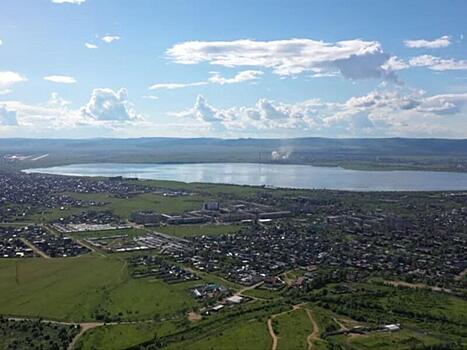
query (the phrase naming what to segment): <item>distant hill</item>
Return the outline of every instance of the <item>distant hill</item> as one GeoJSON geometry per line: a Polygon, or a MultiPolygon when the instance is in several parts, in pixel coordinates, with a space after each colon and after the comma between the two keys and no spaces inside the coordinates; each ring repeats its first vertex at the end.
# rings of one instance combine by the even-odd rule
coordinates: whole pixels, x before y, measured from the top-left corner
{"type": "Polygon", "coordinates": [[[81,140],[61,139],[0,139],[0,154],[2,158],[16,154],[30,157],[18,163],[19,167],[43,166],[74,163],[99,162],[271,162],[341,166],[353,168],[368,168],[397,169],[402,168],[436,170],[456,170],[467,171],[467,140],[434,139],[382,138],[352,139],[311,138],[279,139],[228,139],[206,138],[145,138],[123,139],[85,139],[81,140]],[[45,154],[49,156],[34,160],[31,160],[45,154]]]}

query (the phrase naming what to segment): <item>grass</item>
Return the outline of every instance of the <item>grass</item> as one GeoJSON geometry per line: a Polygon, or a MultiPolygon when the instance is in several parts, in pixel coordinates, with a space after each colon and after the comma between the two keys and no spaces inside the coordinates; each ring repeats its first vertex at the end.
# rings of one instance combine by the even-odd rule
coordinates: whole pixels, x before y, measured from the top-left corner
{"type": "Polygon", "coordinates": [[[124,219],[129,219],[132,213],[136,211],[143,211],[152,210],[160,213],[173,214],[178,214],[189,211],[201,209],[203,203],[206,199],[205,197],[198,195],[178,197],[165,197],[159,194],[151,193],[140,194],[130,198],[117,198],[107,194],[87,194],[69,193],[67,194],[77,199],[89,201],[96,201],[105,202],[106,204],[102,206],[97,206],[77,208],[75,207],[62,210],[58,208],[45,210],[43,214],[35,214],[28,218],[30,220],[50,222],[61,218],[87,210],[96,210],[100,211],[107,210],[111,210],[117,215],[124,219]]]}
{"type": "Polygon", "coordinates": [[[205,198],[197,195],[180,197],[164,197],[163,195],[153,194],[143,194],[127,199],[123,199],[111,198],[111,203],[103,207],[104,208],[112,210],[115,214],[125,218],[129,218],[131,214],[136,211],[147,210],[152,210],[160,213],[173,214],[179,214],[188,211],[196,210],[201,208],[205,198]]]}
{"type": "Polygon", "coordinates": [[[281,296],[280,292],[272,290],[256,288],[257,289],[251,289],[244,292],[243,293],[244,295],[262,299],[271,299],[280,298],[281,296]]]}
{"type": "Polygon", "coordinates": [[[127,235],[130,237],[135,237],[145,235],[148,233],[146,230],[141,229],[129,228],[130,229],[107,230],[99,231],[77,232],[69,234],[68,235],[76,239],[96,238],[113,236],[122,235],[127,235]]]}
{"type": "Polygon", "coordinates": [[[0,314],[72,321],[89,321],[97,319],[98,315],[126,320],[133,320],[150,319],[159,315],[172,315],[183,312],[196,304],[189,291],[189,283],[171,285],[155,280],[135,280],[130,277],[124,262],[116,258],[106,258],[94,256],[87,256],[78,258],[56,259],[0,260],[0,314]]]}
{"type": "Polygon", "coordinates": [[[159,280],[137,279],[129,279],[115,289],[111,290],[107,293],[107,297],[103,305],[103,309],[113,316],[121,315],[124,319],[135,320],[144,320],[159,316],[166,317],[187,312],[198,305],[191,293],[190,288],[200,284],[200,281],[189,282],[169,285],[159,280]]]}
{"type": "Polygon", "coordinates": [[[77,349],[82,350],[105,350],[109,349],[118,350],[122,350],[142,343],[171,333],[177,331],[177,324],[167,321],[166,322],[152,323],[141,323],[131,324],[109,325],[92,329],[85,333],[77,345],[77,349]]]}
{"type": "Polygon", "coordinates": [[[313,305],[310,307],[313,311],[313,315],[320,329],[320,332],[323,333],[336,330],[340,328],[338,324],[334,321],[333,316],[331,312],[320,307],[313,305]]]}
{"type": "Polygon", "coordinates": [[[284,350],[307,349],[307,338],[312,332],[312,325],[304,309],[299,309],[280,316],[275,319],[279,339],[278,344],[278,350],[284,350]]]}
{"type": "Polygon", "coordinates": [[[118,285],[123,277],[122,268],[122,261],[92,257],[82,257],[80,258],[56,259],[48,260],[39,258],[18,261],[10,260],[0,260],[0,313],[21,316],[40,317],[63,320],[93,320],[93,311],[103,300],[102,290],[107,287],[118,285]]]}
{"type": "Polygon", "coordinates": [[[362,335],[350,337],[346,337],[344,342],[353,346],[358,349],[367,350],[408,350],[423,346],[431,346],[441,343],[438,339],[426,335],[418,334],[410,330],[402,330],[395,333],[375,333],[368,335],[362,335]]]}
{"type": "Polygon", "coordinates": [[[235,233],[239,231],[245,227],[244,225],[237,224],[239,225],[191,225],[171,226],[161,227],[156,229],[157,231],[179,237],[189,238],[191,237],[203,235],[220,235],[224,234],[235,233]]]}
{"type": "Polygon", "coordinates": [[[170,350],[243,350],[248,349],[267,350],[271,349],[271,345],[272,341],[267,330],[267,326],[265,322],[254,319],[241,321],[240,323],[232,322],[229,328],[226,329],[217,334],[208,335],[200,339],[169,344],[165,349],[170,350]]]}

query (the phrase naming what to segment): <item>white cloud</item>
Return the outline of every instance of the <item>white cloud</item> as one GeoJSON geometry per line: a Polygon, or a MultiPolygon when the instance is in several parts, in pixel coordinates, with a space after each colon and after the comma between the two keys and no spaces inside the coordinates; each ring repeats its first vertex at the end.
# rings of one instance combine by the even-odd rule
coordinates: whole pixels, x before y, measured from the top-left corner
{"type": "Polygon", "coordinates": [[[81,108],[81,115],[100,121],[129,121],[138,119],[139,117],[133,110],[131,103],[128,101],[127,90],[123,88],[117,91],[113,91],[112,89],[104,88],[94,89],[90,100],[85,106],[81,108]]]}
{"type": "Polygon", "coordinates": [[[2,92],[2,94],[9,93],[10,91],[9,87],[15,84],[27,81],[27,78],[15,72],[9,71],[0,71],[0,92],[2,92]]]}
{"type": "Polygon", "coordinates": [[[18,124],[17,121],[17,113],[16,111],[7,109],[7,107],[3,105],[0,105],[0,126],[15,126],[18,124]]]}
{"type": "MultiPolygon", "coordinates": [[[[54,92],[46,102],[32,105],[26,104],[19,101],[2,101],[0,105],[10,113],[6,118],[5,113],[0,106],[0,125],[6,125],[6,119],[9,125],[14,125],[15,129],[13,136],[20,134],[35,137],[55,136],[66,137],[86,137],[107,135],[122,136],[130,127],[137,131],[142,124],[149,129],[150,125],[141,117],[134,112],[131,103],[127,100],[125,88],[115,92],[110,89],[95,89],[89,101],[84,107],[73,109],[71,102],[64,99],[54,92]],[[13,124],[12,111],[16,114],[16,125],[13,124]]],[[[0,134],[8,135],[4,128],[0,128],[0,134]]]]}
{"type": "Polygon", "coordinates": [[[397,71],[409,68],[409,64],[408,64],[402,59],[396,56],[391,56],[388,60],[383,66],[384,69],[388,71],[397,71]]]}
{"type": "Polygon", "coordinates": [[[16,112],[18,127],[25,128],[22,130],[32,130],[36,131],[45,130],[53,130],[71,128],[81,125],[89,124],[89,122],[82,117],[75,111],[69,108],[69,102],[63,100],[56,94],[52,94],[50,100],[44,103],[35,105],[30,105],[17,101],[4,101],[2,102],[8,109],[16,112]]]}
{"type": "Polygon", "coordinates": [[[467,60],[445,59],[434,56],[428,55],[418,56],[413,58],[409,60],[409,65],[416,67],[426,67],[432,70],[438,71],[457,70],[467,70],[467,60]]]}
{"type": "Polygon", "coordinates": [[[101,40],[107,43],[111,43],[115,41],[117,41],[121,39],[121,37],[116,35],[106,35],[101,38],[101,40]]]}
{"type": "Polygon", "coordinates": [[[86,43],[84,44],[86,48],[91,49],[97,49],[98,47],[97,45],[90,43],[86,43]]]}
{"type": "Polygon", "coordinates": [[[242,135],[247,131],[256,136],[260,133],[280,135],[286,132],[292,136],[303,135],[338,136],[413,136],[442,135],[452,137],[465,137],[467,133],[464,114],[467,110],[467,93],[427,96],[425,92],[414,90],[403,91],[398,89],[393,91],[374,91],[366,95],[351,98],[342,103],[328,103],[315,99],[292,104],[283,103],[261,98],[254,106],[238,106],[222,109],[217,108],[208,103],[203,96],[198,96],[193,107],[177,113],[170,113],[171,116],[192,120],[214,132],[235,133],[242,135]]]}
{"type": "Polygon", "coordinates": [[[439,38],[432,40],[419,39],[415,40],[405,40],[404,43],[406,47],[413,48],[428,48],[432,49],[437,48],[441,48],[448,47],[452,42],[452,37],[446,35],[439,38]]]}
{"type": "Polygon", "coordinates": [[[49,100],[46,104],[47,106],[52,107],[58,107],[63,108],[67,107],[71,105],[71,102],[62,98],[57,92],[52,92],[49,100]]]}
{"type": "Polygon", "coordinates": [[[85,3],[86,0],[52,0],[53,3],[62,4],[66,3],[73,4],[81,4],[85,3]]]}
{"type": "Polygon", "coordinates": [[[44,80],[56,83],[67,84],[73,84],[77,82],[75,78],[70,76],[58,75],[50,75],[52,76],[48,76],[44,77],[44,80]]]}
{"type": "Polygon", "coordinates": [[[242,71],[238,73],[232,78],[227,78],[223,77],[217,72],[211,72],[211,76],[207,81],[203,81],[188,83],[160,83],[154,84],[149,87],[149,90],[172,90],[186,88],[191,87],[204,86],[210,84],[226,85],[227,84],[235,84],[250,81],[258,80],[263,73],[264,72],[255,70],[248,70],[246,71],[242,71]]]}
{"type": "Polygon", "coordinates": [[[157,100],[159,100],[159,97],[158,96],[150,95],[145,95],[141,97],[144,99],[157,100]]]}
{"type": "Polygon", "coordinates": [[[163,89],[168,90],[180,89],[190,87],[201,86],[209,84],[206,82],[194,82],[192,83],[160,83],[154,84],[148,88],[150,89],[148,90],[159,90],[163,89]]]}
{"type": "Polygon", "coordinates": [[[1,39],[0,38],[0,47],[3,43],[1,39]]]}
{"type": "Polygon", "coordinates": [[[168,57],[179,64],[197,64],[205,62],[226,67],[241,67],[241,66],[270,68],[277,74],[283,76],[311,72],[315,74],[322,74],[337,71],[345,77],[352,79],[379,78],[391,78],[391,74],[383,66],[388,60],[390,56],[384,52],[380,44],[375,41],[365,41],[358,39],[330,43],[308,39],[296,39],[269,41],[246,40],[208,42],[198,41],[185,42],[175,45],[167,51],[168,57]]]}
{"type": "Polygon", "coordinates": [[[223,85],[228,84],[233,84],[240,83],[248,81],[258,80],[263,73],[262,71],[252,70],[245,70],[247,71],[242,71],[238,73],[232,78],[225,78],[221,76],[219,72],[211,72],[212,76],[208,79],[210,83],[223,85]]]}

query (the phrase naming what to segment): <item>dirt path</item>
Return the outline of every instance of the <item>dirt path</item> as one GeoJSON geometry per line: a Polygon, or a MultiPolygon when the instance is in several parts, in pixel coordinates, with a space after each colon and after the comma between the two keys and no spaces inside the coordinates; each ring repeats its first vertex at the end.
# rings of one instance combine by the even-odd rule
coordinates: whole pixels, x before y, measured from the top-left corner
{"type": "Polygon", "coordinates": [[[463,270],[460,274],[455,277],[456,282],[457,281],[461,281],[467,274],[467,268],[463,270]]]}
{"type": "Polygon", "coordinates": [[[319,339],[320,335],[320,330],[318,325],[316,321],[313,316],[312,311],[306,308],[306,312],[308,316],[312,325],[312,333],[307,337],[308,349],[308,350],[312,350],[316,348],[314,344],[315,341],[319,339]]]}
{"type": "Polygon", "coordinates": [[[277,350],[278,338],[274,331],[273,326],[273,320],[274,314],[272,317],[268,319],[267,324],[269,333],[272,339],[272,345],[271,350],[277,350]]]}
{"type": "Polygon", "coordinates": [[[251,286],[245,287],[236,292],[235,295],[241,295],[245,292],[249,290],[255,289],[260,286],[265,282],[262,281],[258,283],[251,286]]]}
{"type": "Polygon", "coordinates": [[[46,254],[33,244],[24,238],[20,238],[20,240],[30,248],[36,253],[40,256],[46,259],[51,259],[51,257],[46,254]]]}
{"type": "Polygon", "coordinates": [[[103,257],[106,257],[106,255],[99,250],[98,250],[94,247],[91,245],[87,243],[83,240],[77,239],[76,242],[81,245],[95,253],[103,257]]]}
{"type": "Polygon", "coordinates": [[[79,325],[81,329],[79,333],[74,337],[72,341],[69,345],[67,349],[70,350],[74,350],[76,345],[78,341],[84,334],[86,332],[91,329],[99,327],[104,325],[104,323],[81,323],[79,325]]]}
{"type": "Polygon", "coordinates": [[[301,309],[305,304],[296,304],[298,305],[293,305],[292,309],[275,314],[271,315],[267,322],[268,330],[273,342],[272,341],[272,346],[271,350],[277,350],[277,347],[279,338],[275,333],[273,327],[273,323],[274,319],[282,315],[301,309]]]}
{"type": "Polygon", "coordinates": [[[453,294],[453,291],[450,289],[440,287],[432,286],[426,284],[420,283],[410,283],[402,281],[396,280],[392,281],[385,281],[384,283],[391,286],[396,287],[403,287],[417,289],[427,289],[431,290],[435,292],[443,292],[449,294],[453,294]]]}

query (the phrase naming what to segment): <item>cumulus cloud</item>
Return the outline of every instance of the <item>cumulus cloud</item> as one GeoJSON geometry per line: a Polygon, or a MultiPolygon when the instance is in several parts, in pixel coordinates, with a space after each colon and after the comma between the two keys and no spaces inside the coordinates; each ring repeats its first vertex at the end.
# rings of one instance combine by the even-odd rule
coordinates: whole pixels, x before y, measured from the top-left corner
{"type": "Polygon", "coordinates": [[[66,3],[73,4],[81,4],[85,3],[86,0],[52,0],[53,3],[62,4],[66,3]]]}
{"type": "Polygon", "coordinates": [[[86,48],[91,49],[97,49],[98,47],[97,45],[90,43],[85,42],[87,43],[84,44],[86,48]]]}
{"type": "Polygon", "coordinates": [[[44,80],[56,83],[65,84],[73,84],[77,82],[75,78],[70,76],[60,75],[50,75],[52,76],[48,76],[44,77],[44,80]]]}
{"type": "Polygon", "coordinates": [[[459,70],[467,70],[467,60],[445,59],[434,56],[428,55],[421,55],[413,58],[409,60],[409,65],[416,67],[426,67],[432,70],[438,71],[459,70]]]}
{"type": "Polygon", "coordinates": [[[442,48],[450,46],[452,42],[452,37],[447,35],[446,35],[439,38],[432,40],[419,39],[415,40],[405,40],[404,43],[405,46],[411,48],[430,48],[428,49],[442,48]]]}
{"type": "MultiPolygon", "coordinates": [[[[55,92],[51,94],[49,99],[43,103],[33,104],[28,104],[18,101],[0,101],[0,125],[14,125],[15,129],[13,136],[19,134],[34,137],[56,136],[67,137],[84,137],[108,135],[123,136],[131,127],[135,133],[142,124],[146,132],[156,127],[147,122],[133,111],[131,104],[128,100],[126,90],[114,91],[110,89],[95,89],[88,103],[80,108],[73,108],[72,103],[55,92]],[[16,118],[15,124],[13,116],[16,118]]],[[[8,135],[8,129],[0,127],[0,134],[8,135]]]]}
{"type": "Polygon", "coordinates": [[[10,92],[10,87],[15,84],[27,81],[27,78],[15,72],[9,71],[0,71],[0,94],[5,94],[10,92]]]}
{"type": "Polygon", "coordinates": [[[402,59],[397,56],[391,56],[383,66],[383,68],[386,71],[392,72],[401,70],[406,69],[410,67],[411,66],[402,59]]]}
{"type": "Polygon", "coordinates": [[[18,124],[17,121],[17,113],[16,111],[7,109],[7,107],[3,105],[0,105],[0,126],[15,126],[18,124]]]}
{"type": "Polygon", "coordinates": [[[429,97],[425,98],[421,104],[416,108],[422,112],[434,113],[440,115],[452,115],[460,113],[464,110],[467,105],[467,93],[462,94],[442,94],[429,97]]]}
{"type": "Polygon", "coordinates": [[[168,57],[179,64],[197,64],[205,62],[226,67],[241,67],[241,66],[270,68],[275,73],[282,76],[293,75],[309,72],[316,74],[323,74],[337,71],[345,77],[350,79],[383,78],[392,77],[383,66],[391,56],[386,54],[379,43],[375,41],[364,41],[359,39],[342,41],[330,43],[308,39],[297,39],[265,41],[246,40],[204,42],[200,41],[191,41],[178,44],[167,50],[168,57]]]}
{"type": "Polygon", "coordinates": [[[440,131],[452,135],[466,135],[467,131],[464,126],[461,130],[450,129],[446,125],[450,123],[465,125],[465,118],[463,114],[467,109],[467,94],[450,94],[427,96],[425,92],[416,90],[404,91],[397,89],[393,91],[374,91],[366,95],[351,98],[342,103],[326,102],[314,99],[292,104],[283,103],[266,99],[260,99],[254,106],[236,106],[223,109],[217,108],[207,102],[203,96],[198,96],[193,107],[183,111],[169,114],[175,117],[193,119],[200,125],[208,126],[211,131],[221,132],[235,132],[250,130],[253,134],[261,132],[275,132],[280,134],[279,130],[283,130],[300,135],[307,134],[326,136],[359,136],[430,135],[440,131]],[[446,123],[445,117],[450,117],[450,122],[446,123]]]}
{"type": "Polygon", "coordinates": [[[115,41],[117,41],[121,39],[121,37],[116,35],[106,35],[102,37],[101,40],[107,43],[111,43],[115,41]]]}
{"type": "Polygon", "coordinates": [[[99,89],[94,89],[89,102],[85,106],[81,108],[81,115],[100,121],[131,121],[139,118],[139,116],[134,112],[131,104],[128,100],[127,90],[123,88],[117,91],[106,88],[101,88],[99,89]]]}

